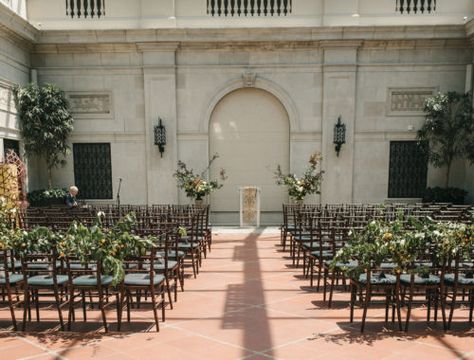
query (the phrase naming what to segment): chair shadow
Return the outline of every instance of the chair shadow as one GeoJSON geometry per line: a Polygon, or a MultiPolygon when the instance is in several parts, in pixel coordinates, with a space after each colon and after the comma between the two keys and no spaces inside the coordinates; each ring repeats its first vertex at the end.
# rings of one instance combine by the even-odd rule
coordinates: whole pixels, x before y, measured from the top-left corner
{"type": "Polygon", "coordinates": [[[311,301],[312,304],[317,307],[317,309],[327,310],[348,309],[349,307],[349,301],[347,300],[334,300],[333,298],[330,309],[328,306],[328,302],[327,301],[317,300],[311,301]]]}
{"type": "Polygon", "coordinates": [[[467,323],[459,324],[455,331],[449,332],[444,332],[442,322],[430,327],[424,321],[414,322],[410,323],[410,330],[406,332],[398,330],[398,324],[389,322],[388,326],[384,321],[367,321],[364,333],[360,332],[360,322],[351,323],[346,321],[335,323],[345,332],[339,333],[315,333],[312,338],[307,339],[310,341],[321,340],[343,346],[349,344],[359,344],[372,345],[377,342],[386,339],[394,339],[401,342],[411,342],[431,338],[437,340],[441,346],[449,350],[457,357],[462,358],[463,353],[453,347],[447,339],[447,336],[471,339],[474,337],[474,328],[467,323]]]}
{"type": "Polygon", "coordinates": [[[40,322],[31,322],[27,324],[27,328],[25,332],[12,332],[11,323],[4,321],[0,321],[0,328],[6,331],[0,331],[0,340],[15,339],[26,337],[35,339],[39,343],[47,347],[54,345],[54,347],[59,349],[64,348],[65,350],[61,352],[61,356],[66,356],[69,349],[79,346],[91,346],[99,343],[105,339],[109,338],[120,339],[126,338],[136,333],[148,333],[155,330],[153,321],[134,321],[130,323],[122,322],[122,327],[119,333],[115,322],[109,324],[109,332],[105,333],[101,321],[76,322],[72,324],[71,331],[60,331],[58,321],[42,321],[40,322]]]}

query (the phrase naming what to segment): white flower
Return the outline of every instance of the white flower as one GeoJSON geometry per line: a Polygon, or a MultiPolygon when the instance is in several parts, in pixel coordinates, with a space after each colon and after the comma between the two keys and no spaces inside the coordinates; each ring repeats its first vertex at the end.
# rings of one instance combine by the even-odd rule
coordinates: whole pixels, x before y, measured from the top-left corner
{"type": "Polygon", "coordinates": [[[98,217],[105,217],[105,213],[103,211],[99,211],[97,214],[98,217]]]}

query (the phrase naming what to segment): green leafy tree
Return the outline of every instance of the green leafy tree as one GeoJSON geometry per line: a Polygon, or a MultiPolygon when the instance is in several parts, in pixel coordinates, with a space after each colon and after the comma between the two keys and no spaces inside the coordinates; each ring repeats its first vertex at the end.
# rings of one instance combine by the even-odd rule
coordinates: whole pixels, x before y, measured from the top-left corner
{"type": "Polygon", "coordinates": [[[36,156],[44,158],[47,164],[48,176],[48,187],[52,189],[52,169],[65,164],[64,157],[68,154],[70,149],[67,143],[68,138],[73,129],[73,119],[70,113],[70,108],[64,92],[56,86],[51,84],[46,84],[40,87],[35,84],[30,84],[26,86],[13,88],[14,98],[18,114],[21,135],[23,139],[26,156],[36,156]]]}
{"type": "Polygon", "coordinates": [[[429,157],[429,161],[436,167],[446,166],[446,171],[445,186],[449,188],[449,182],[452,164],[455,159],[460,158],[465,158],[474,163],[474,124],[472,102],[472,98],[470,93],[462,94],[455,92],[448,92],[446,93],[440,93],[427,99],[425,103],[426,121],[418,132],[417,136],[420,143],[429,143],[427,149],[429,157]]]}

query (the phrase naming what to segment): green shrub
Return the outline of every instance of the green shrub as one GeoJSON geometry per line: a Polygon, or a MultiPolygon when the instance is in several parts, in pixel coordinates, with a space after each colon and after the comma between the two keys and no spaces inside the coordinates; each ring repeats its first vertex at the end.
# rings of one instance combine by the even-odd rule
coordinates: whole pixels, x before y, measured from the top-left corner
{"type": "Polygon", "coordinates": [[[54,188],[52,189],[46,189],[36,190],[28,193],[28,200],[31,206],[35,207],[38,206],[45,206],[56,205],[65,203],[65,197],[67,194],[67,190],[58,188],[54,188]]]}
{"type": "Polygon", "coordinates": [[[432,188],[427,188],[424,194],[423,198],[423,202],[436,202],[451,203],[455,204],[460,205],[464,204],[464,200],[468,192],[462,189],[453,187],[444,188],[438,187],[432,188]]]}

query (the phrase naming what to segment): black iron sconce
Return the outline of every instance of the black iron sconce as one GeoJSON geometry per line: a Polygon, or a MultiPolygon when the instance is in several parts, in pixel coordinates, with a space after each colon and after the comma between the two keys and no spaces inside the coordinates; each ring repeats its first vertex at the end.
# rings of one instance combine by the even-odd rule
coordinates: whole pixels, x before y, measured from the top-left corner
{"type": "Polygon", "coordinates": [[[161,157],[163,156],[164,148],[166,144],[166,129],[162,123],[162,119],[160,117],[159,119],[159,124],[154,126],[154,144],[157,145],[161,155],[161,157]]]}
{"type": "Polygon", "coordinates": [[[334,138],[333,143],[335,144],[335,148],[337,155],[338,157],[343,144],[345,144],[346,125],[341,122],[341,116],[339,116],[337,122],[334,127],[334,138]]]}

